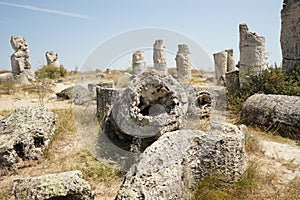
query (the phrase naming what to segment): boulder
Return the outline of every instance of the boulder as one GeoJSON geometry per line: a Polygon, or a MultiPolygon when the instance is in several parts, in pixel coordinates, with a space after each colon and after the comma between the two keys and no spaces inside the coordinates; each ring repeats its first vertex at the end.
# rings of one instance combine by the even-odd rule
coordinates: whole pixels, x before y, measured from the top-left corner
{"type": "Polygon", "coordinates": [[[82,178],[82,173],[79,171],[72,171],[68,172],[54,174],[50,174],[37,177],[24,178],[15,180],[13,182],[13,187],[14,195],[15,199],[30,200],[34,199],[37,200],[44,200],[48,199],[55,200],[63,199],[76,200],[90,200],[94,199],[94,193],[89,183],[82,178]]]}
{"type": "Polygon", "coordinates": [[[93,93],[91,92],[87,89],[80,85],[76,85],[65,89],[60,92],[56,93],[57,97],[65,99],[70,99],[72,100],[74,104],[78,105],[82,105],[88,101],[89,101],[93,99],[93,93]]]}
{"type": "Polygon", "coordinates": [[[219,173],[225,176],[228,182],[237,181],[242,176],[245,171],[246,166],[245,161],[244,136],[247,132],[247,128],[243,125],[238,126],[221,124],[212,124],[212,129],[206,132],[195,130],[182,130],[166,133],[163,135],[143,152],[136,163],[130,169],[126,175],[125,179],[117,195],[116,200],[133,199],[189,199],[191,192],[204,177],[213,173],[219,173]]]}
{"type": "Polygon", "coordinates": [[[47,148],[54,134],[55,125],[57,118],[55,114],[50,111],[46,108],[41,106],[35,107],[22,107],[15,110],[7,116],[0,119],[0,169],[12,169],[17,168],[22,166],[24,160],[36,160],[42,157],[46,148],[47,148]]]}
{"type": "Polygon", "coordinates": [[[241,117],[246,123],[260,126],[261,127],[270,128],[274,127],[278,128],[280,133],[286,136],[290,136],[300,138],[299,131],[300,133],[300,97],[298,96],[275,95],[255,94],[247,99],[242,108],[241,117]]]}

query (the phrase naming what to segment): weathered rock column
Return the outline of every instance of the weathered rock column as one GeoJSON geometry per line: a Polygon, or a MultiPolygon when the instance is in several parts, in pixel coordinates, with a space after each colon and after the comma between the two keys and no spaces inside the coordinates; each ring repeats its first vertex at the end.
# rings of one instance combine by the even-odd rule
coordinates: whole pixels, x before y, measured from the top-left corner
{"type": "Polygon", "coordinates": [[[229,49],[224,51],[227,52],[227,72],[234,71],[235,69],[235,62],[233,49],[229,49]]]}
{"type": "Polygon", "coordinates": [[[190,52],[188,46],[185,44],[182,44],[178,45],[178,51],[175,60],[176,60],[177,72],[178,78],[179,80],[190,79],[191,77],[191,67],[190,56],[189,58],[190,52]]]}
{"type": "Polygon", "coordinates": [[[240,40],[239,44],[240,54],[239,70],[240,84],[242,86],[246,83],[247,83],[250,75],[257,75],[261,73],[262,71],[267,69],[265,57],[265,38],[261,36],[259,36],[255,33],[250,32],[246,24],[240,24],[239,27],[240,40]]]}
{"type": "Polygon", "coordinates": [[[60,63],[58,58],[58,54],[52,51],[47,51],[45,54],[47,62],[47,65],[50,66],[60,67],[60,63]]]}
{"type": "Polygon", "coordinates": [[[13,53],[11,57],[11,61],[12,73],[16,76],[22,74],[23,74],[30,80],[34,80],[35,78],[34,70],[33,70],[31,66],[29,50],[26,39],[24,37],[18,36],[11,36],[11,40],[10,41],[11,45],[15,52],[13,53]]]}
{"type": "Polygon", "coordinates": [[[298,0],[284,0],[283,4],[283,8],[281,12],[281,38],[280,38],[282,53],[282,66],[288,75],[289,74],[297,67],[300,66],[300,10],[300,1],[298,0]]]}
{"type": "Polygon", "coordinates": [[[118,99],[119,98],[117,98],[121,91],[122,90],[118,90],[112,87],[104,87],[98,86],[96,87],[97,101],[97,116],[100,120],[101,119],[110,112],[113,105],[118,99]]]}
{"type": "Polygon", "coordinates": [[[137,51],[133,53],[132,61],[133,73],[135,75],[136,75],[140,74],[146,70],[146,62],[144,58],[144,52],[142,51],[137,51]]]}
{"type": "Polygon", "coordinates": [[[219,85],[224,84],[225,80],[225,74],[227,70],[227,52],[223,51],[218,53],[213,54],[215,66],[215,73],[218,86],[219,85]]]}
{"type": "Polygon", "coordinates": [[[155,69],[162,72],[166,73],[168,72],[167,63],[166,53],[165,51],[166,47],[163,44],[163,40],[161,39],[158,40],[157,39],[153,45],[153,57],[154,69],[155,69]]]}

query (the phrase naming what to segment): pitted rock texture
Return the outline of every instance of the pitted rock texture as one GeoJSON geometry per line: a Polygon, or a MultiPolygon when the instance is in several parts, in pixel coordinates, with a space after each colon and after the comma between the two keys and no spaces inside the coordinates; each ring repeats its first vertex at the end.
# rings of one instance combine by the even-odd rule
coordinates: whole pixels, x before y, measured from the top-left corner
{"type": "Polygon", "coordinates": [[[166,48],[163,43],[163,41],[162,39],[157,39],[153,45],[153,57],[154,69],[155,69],[164,73],[167,73],[168,69],[167,68],[167,61],[166,52],[166,48]]]}
{"type": "Polygon", "coordinates": [[[188,105],[188,97],[183,87],[173,78],[171,76],[154,71],[146,72],[135,77],[130,83],[123,93],[119,100],[114,105],[112,109],[112,119],[118,127],[125,134],[144,138],[161,135],[166,132],[177,130],[181,123],[187,111],[188,105]]]}
{"type": "Polygon", "coordinates": [[[243,125],[239,126],[220,124],[214,124],[212,129],[206,132],[194,130],[181,130],[173,132],[168,132],[163,135],[143,152],[137,162],[130,168],[115,200],[155,199],[160,200],[171,199],[178,200],[189,199],[192,189],[195,188],[201,179],[210,174],[215,173],[220,173],[226,176],[229,181],[237,181],[245,171],[246,166],[245,161],[244,136],[247,132],[247,128],[243,125]]]}
{"type": "Polygon", "coordinates": [[[11,36],[11,40],[10,41],[11,45],[15,52],[13,53],[11,57],[11,61],[12,73],[16,76],[20,75],[21,73],[25,74],[28,79],[30,80],[34,80],[35,78],[35,76],[33,68],[31,67],[30,56],[29,50],[27,42],[25,38],[20,36],[11,36]]]}
{"type": "Polygon", "coordinates": [[[279,128],[279,132],[285,136],[300,138],[299,134],[300,130],[300,96],[273,95],[255,94],[247,99],[243,106],[241,114],[242,119],[247,123],[250,124],[258,125],[262,127],[270,128],[274,126],[279,128]]]}
{"type": "Polygon", "coordinates": [[[239,44],[240,56],[239,66],[240,85],[242,86],[248,82],[248,79],[250,75],[257,75],[261,73],[262,73],[262,71],[267,69],[266,61],[265,48],[265,38],[249,31],[248,26],[245,24],[240,24],[239,27],[240,40],[239,44]]]}
{"type": "Polygon", "coordinates": [[[132,62],[133,74],[136,75],[143,73],[147,68],[146,67],[146,62],[144,56],[144,52],[142,51],[136,51],[135,53],[134,51],[132,58],[132,62]]]}
{"type": "Polygon", "coordinates": [[[82,178],[82,173],[79,171],[72,171],[68,172],[54,174],[50,174],[37,177],[25,178],[14,180],[13,185],[14,197],[18,200],[33,200],[31,199],[40,200],[44,200],[48,199],[55,200],[59,200],[63,199],[68,200],[90,200],[94,199],[94,193],[89,183],[82,178]]]}
{"type": "Polygon", "coordinates": [[[176,63],[177,71],[177,75],[179,80],[190,79],[191,77],[191,69],[190,52],[188,46],[185,44],[180,44],[179,46],[178,44],[178,49],[177,54],[175,59],[176,63]]]}
{"type": "Polygon", "coordinates": [[[58,58],[58,54],[53,51],[47,51],[45,54],[48,67],[49,66],[51,66],[60,67],[60,63],[58,58]]]}
{"type": "Polygon", "coordinates": [[[36,160],[42,157],[45,149],[48,147],[49,143],[54,135],[55,125],[57,119],[56,115],[44,107],[40,106],[36,107],[24,107],[16,109],[12,113],[7,116],[0,119],[0,169],[14,169],[22,166],[24,160],[36,160]]]}
{"type": "Polygon", "coordinates": [[[281,44],[282,56],[283,59],[282,64],[283,69],[289,74],[299,66],[300,66],[300,10],[300,1],[298,0],[284,0],[283,4],[283,8],[281,11],[281,36],[280,40],[281,44]]]}

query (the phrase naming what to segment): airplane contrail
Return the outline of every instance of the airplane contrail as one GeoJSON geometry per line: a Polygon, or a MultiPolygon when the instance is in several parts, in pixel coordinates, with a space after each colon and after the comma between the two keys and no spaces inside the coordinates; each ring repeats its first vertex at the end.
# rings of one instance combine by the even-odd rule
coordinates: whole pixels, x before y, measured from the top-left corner
{"type": "Polygon", "coordinates": [[[42,8],[28,5],[12,3],[4,2],[0,1],[0,4],[8,6],[17,7],[26,9],[30,10],[43,12],[48,13],[59,15],[61,15],[66,16],[79,18],[84,19],[90,20],[93,19],[88,16],[75,13],[72,13],[59,10],[51,9],[42,8]]]}

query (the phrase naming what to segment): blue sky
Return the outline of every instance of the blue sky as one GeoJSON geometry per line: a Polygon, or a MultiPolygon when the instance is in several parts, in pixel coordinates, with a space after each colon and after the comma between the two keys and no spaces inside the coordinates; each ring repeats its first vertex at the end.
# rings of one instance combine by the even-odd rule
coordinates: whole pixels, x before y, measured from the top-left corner
{"type": "MultiPolygon", "coordinates": [[[[234,49],[237,62],[239,57],[238,46],[238,24],[247,23],[251,31],[266,37],[266,49],[268,57],[267,63],[281,62],[280,38],[280,12],[283,0],[226,0],[209,1],[191,0],[184,1],[168,0],[153,0],[149,1],[133,0],[88,0],[30,0],[8,1],[0,0],[0,69],[10,69],[10,56],[13,52],[9,42],[12,35],[19,35],[26,38],[30,49],[32,66],[36,69],[46,63],[45,54],[46,50],[52,50],[58,53],[61,63],[69,69],[80,68],[91,53],[98,45],[119,34],[135,29],[140,29],[146,27],[155,27],[178,32],[190,38],[205,50],[211,59],[213,53],[230,48],[234,49]]],[[[124,62],[119,62],[118,65],[130,65],[131,55],[125,55],[124,62]]],[[[151,65],[152,59],[147,57],[147,62],[151,65]]],[[[161,38],[165,40],[168,49],[168,38],[161,38]]],[[[192,56],[196,57],[198,53],[192,52],[192,56]]],[[[122,47],[122,42],[118,45],[122,47]]]]}

